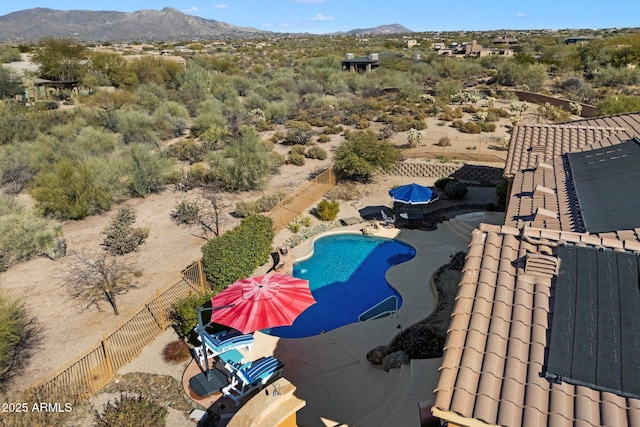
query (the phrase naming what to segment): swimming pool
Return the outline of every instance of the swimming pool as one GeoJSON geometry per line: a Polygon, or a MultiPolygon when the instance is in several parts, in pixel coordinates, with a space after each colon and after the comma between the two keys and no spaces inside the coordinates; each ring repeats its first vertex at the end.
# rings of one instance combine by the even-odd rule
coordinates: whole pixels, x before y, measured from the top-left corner
{"type": "MultiPolygon", "coordinates": [[[[414,257],[416,252],[414,248],[397,240],[373,237],[356,234],[335,234],[315,240],[313,256],[294,265],[293,276],[308,280],[313,295],[317,302],[304,311],[291,326],[273,328],[262,331],[271,335],[287,338],[297,338],[311,336],[359,321],[359,317],[383,301],[395,297],[400,308],[402,300],[398,292],[388,285],[384,274],[390,267],[407,261],[414,257]]],[[[363,317],[368,318],[375,317],[375,311],[363,317]]]]}

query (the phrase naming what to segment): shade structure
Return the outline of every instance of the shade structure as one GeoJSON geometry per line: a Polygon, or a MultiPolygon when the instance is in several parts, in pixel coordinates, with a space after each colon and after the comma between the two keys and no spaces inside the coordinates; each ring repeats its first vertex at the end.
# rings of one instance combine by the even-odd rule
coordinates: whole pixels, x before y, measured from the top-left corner
{"type": "Polygon", "coordinates": [[[262,276],[258,276],[239,280],[235,282],[222,292],[212,298],[213,311],[211,321],[217,323],[225,325],[245,333],[277,326],[290,326],[299,315],[307,308],[316,302],[310,290],[308,281],[280,273],[272,273],[262,276]]]}
{"type": "Polygon", "coordinates": [[[428,187],[414,183],[410,184],[399,186],[390,190],[389,195],[397,202],[413,205],[424,205],[435,201],[439,198],[438,194],[433,191],[428,187]]]}

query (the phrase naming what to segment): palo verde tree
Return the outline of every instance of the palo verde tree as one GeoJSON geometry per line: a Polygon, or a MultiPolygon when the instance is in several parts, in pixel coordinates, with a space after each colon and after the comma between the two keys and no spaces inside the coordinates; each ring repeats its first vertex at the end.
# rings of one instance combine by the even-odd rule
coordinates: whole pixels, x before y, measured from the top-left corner
{"type": "Polygon", "coordinates": [[[64,277],[64,284],[69,290],[72,297],[88,307],[94,306],[100,309],[101,303],[107,301],[112,308],[115,315],[119,314],[116,297],[125,293],[135,286],[134,279],[142,274],[131,259],[112,256],[105,252],[76,252],[72,254],[73,260],[64,277]]]}
{"type": "Polygon", "coordinates": [[[42,78],[58,81],[70,81],[79,79],[83,74],[85,66],[84,65],[87,55],[87,51],[85,46],[71,39],[61,39],[47,38],[42,41],[33,55],[32,60],[39,65],[39,73],[42,78]]]}
{"type": "Polygon", "coordinates": [[[399,160],[400,154],[399,150],[387,141],[381,141],[373,131],[368,130],[349,133],[346,138],[337,148],[334,156],[335,166],[348,177],[355,180],[368,181],[372,175],[379,170],[389,170],[399,160]]]}

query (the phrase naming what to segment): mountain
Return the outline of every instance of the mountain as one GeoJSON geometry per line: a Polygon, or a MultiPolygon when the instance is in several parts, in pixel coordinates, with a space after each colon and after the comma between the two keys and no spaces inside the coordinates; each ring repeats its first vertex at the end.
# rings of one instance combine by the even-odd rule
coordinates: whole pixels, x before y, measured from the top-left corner
{"type": "Polygon", "coordinates": [[[375,35],[394,34],[401,33],[409,33],[413,32],[413,31],[399,24],[392,24],[388,25],[383,25],[371,28],[363,29],[354,29],[346,32],[342,32],[342,34],[357,35],[364,35],[368,34],[375,35]]]}
{"type": "Polygon", "coordinates": [[[46,37],[61,38],[71,38],[82,41],[100,41],[107,42],[130,41],[160,41],[235,38],[254,37],[273,33],[252,28],[240,27],[217,21],[184,14],[175,9],[167,7],[159,11],[153,10],[142,10],[133,12],[71,10],[66,11],[43,8],[28,9],[0,16],[0,41],[35,41],[46,37]]]}

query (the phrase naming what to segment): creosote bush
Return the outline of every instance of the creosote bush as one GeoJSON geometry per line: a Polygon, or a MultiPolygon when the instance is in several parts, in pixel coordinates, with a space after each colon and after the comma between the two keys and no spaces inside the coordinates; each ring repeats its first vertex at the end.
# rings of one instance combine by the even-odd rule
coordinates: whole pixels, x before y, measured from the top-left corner
{"type": "Polygon", "coordinates": [[[176,204],[170,214],[171,220],[178,224],[192,225],[197,223],[201,220],[202,207],[198,201],[192,200],[182,200],[176,204]]]}

